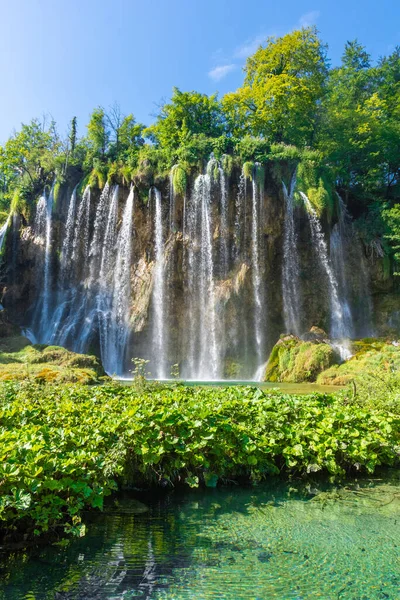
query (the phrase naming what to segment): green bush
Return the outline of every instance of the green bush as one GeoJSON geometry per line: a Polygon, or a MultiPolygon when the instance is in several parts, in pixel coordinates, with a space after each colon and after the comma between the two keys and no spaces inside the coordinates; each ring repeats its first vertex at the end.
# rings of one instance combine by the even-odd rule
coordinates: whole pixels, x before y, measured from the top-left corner
{"type": "Polygon", "coordinates": [[[254,387],[213,388],[173,386],[155,386],[148,388],[123,387],[113,384],[93,388],[76,385],[41,385],[29,383],[0,384],[0,526],[3,537],[55,531],[59,528],[76,535],[83,535],[82,511],[87,508],[102,508],[104,498],[123,483],[138,486],[185,482],[191,486],[207,481],[210,472],[220,480],[258,480],[276,473],[288,471],[300,474],[321,470],[338,476],[352,469],[372,471],[379,465],[399,465],[399,415],[391,412],[383,404],[377,409],[367,402],[361,406],[352,402],[349,396],[316,394],[298,397],[274,393],[266,394],[254,387]]]}

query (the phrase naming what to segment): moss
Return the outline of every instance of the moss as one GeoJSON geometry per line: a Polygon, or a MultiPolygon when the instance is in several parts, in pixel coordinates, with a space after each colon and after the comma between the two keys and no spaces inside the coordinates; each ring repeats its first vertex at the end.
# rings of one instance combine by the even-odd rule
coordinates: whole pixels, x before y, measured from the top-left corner
{"type": "Polygon", "coordinates": [[[243,164],[242,172],[243,170],[243,175],[244,175],[246,179],[250,179],[252,182],[254,167],[254,162],[250,161],[248,161],[243,164]]]}
{"type": "Polygon", "coordinates": [[[298,383],[306,381],[314,382],[319,374],[335,362],[335,355],[333,350],[329,344],[317,340],[305,342],[293,336],[288,336],[279,340],[272,350],[266,369],[265,380],[275,382],[285,382],[298,383]]]}
{"type": "Polygon", "coordinates": [[[380,339],[375,339],[367,338],[353,342],[352,347],[353,357],[344,363],[340,365],[333,366],[321,373],[318,377],[317,382],[321,384],[336,385],[345,385],[354,380],[363,379],[367,376],[373,376],[379,373],[390,373],[397,372],[400,368],[400,347],[395,346],[390,342],[380,339]]]}
{"type": "Polygon", "coordinates": [[[96,356],[78,354],[57,346],[33,345],[25,338],[20,335],[1,339],[0,358],[0,380],[5,381],[31,379],[42,382],[55,382],[59,383],[76,382],[88,384],[98,382],[100,377],[104,376],[104,371],[96,356]]]}
{"type": "Polygon", "coordinates": [[[172,184],[174,192],[177,195],[183,196],[185,194],[187,185],[187,176],[186,171],[182,165],[178,164],[173,167],[172,172],[172,184]]]}
{"type": "Polygon", "coordinates": [[[223,170],[225,174],[225,175],[229,177],[232,173],[234,165],[233,155],[224,154],[226,155],[223,155],[221,161],[223,170]]]}

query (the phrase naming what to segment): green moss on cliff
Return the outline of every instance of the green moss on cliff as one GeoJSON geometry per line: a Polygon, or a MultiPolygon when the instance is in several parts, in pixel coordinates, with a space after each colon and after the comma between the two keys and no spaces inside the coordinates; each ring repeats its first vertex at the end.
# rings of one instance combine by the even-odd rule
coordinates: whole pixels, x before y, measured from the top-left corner
{"type": "Polygon", "coordinates": [[[279,340],[271,352],[266,369],[265,380],[275,382],[286,382],[297,383],[305,381],[314,382],[319,374],[333,364],[335,360],[335,355],[333,350],[329,344],[318,341],[309,341],[305,342],[293,336],[288,336],[279,340]]]}
{"type": "Polygon", "coordinates": [[[367,338],[353,342],[353,357],[341,365],[334,365],[319,375],[317,381],[319,384],[340,385],[346,385],[355,380],[368,376],[372,376],[376,377],[380,374],[397,372],[400,368],[400,347],[393,345],[393,343],[378,339],[367,338]]]}

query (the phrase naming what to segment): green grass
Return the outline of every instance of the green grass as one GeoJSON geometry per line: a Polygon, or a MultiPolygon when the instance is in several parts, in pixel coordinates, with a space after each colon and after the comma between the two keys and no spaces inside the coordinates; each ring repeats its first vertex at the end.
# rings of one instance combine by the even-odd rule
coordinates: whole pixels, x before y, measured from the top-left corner
{"type": "Polygon", "coordinates": [[[148,486],[185,484],[192,486],[203,485],[210,481],[257,481],[281,473],[307,474],[318,471],[336,476],[361,471],[373,472],[378,465],[399,465],[400,440],[399,431],[399,413],[388,408],[383,401],[379,407],[342,393],[335,395],[315,394],[299,397],[277,393],[266,394],[254,387],[215,388],[148,385],[125,387],[113,384],[91,387],[80,385],[54,385],[26,383],[0,383],[0,534],[6,540],[28,535],[63,531],[77,535],[83,535],[82,512],[88,508],[102,508],[105,497],[122,485],[148,486]]]}

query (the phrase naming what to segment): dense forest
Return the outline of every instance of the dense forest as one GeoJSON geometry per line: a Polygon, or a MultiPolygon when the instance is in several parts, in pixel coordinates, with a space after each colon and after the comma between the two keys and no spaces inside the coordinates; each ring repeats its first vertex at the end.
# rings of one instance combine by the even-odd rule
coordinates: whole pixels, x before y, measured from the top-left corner
{"type": "Polygon", "coordinates": [[[4,221],[8,212],[17,210],[27,218],[39,193],[54,181],[61,185],[72,176],[83,185],[103,187],[106,181],[149,185],[172,172],[174,189],[183,191],[192,171],[198,171],[211,154],[222,160],[227,173],[237,163],[250,173],[254,162],[276,161],[277,166],[283,159],[298,165],[298,179],[318,214],[325,212],[328,220],[333,209],[332,195],[336,189],[345,198],[367,252],[399,259],[400,219],[400,47],[373,63],[366,49],[356,41],[346,43],[340,66],[331,68],[326,47],[314,27],[307,27],[278,38],[269,38],[246,62],[243,85],[239,89],[222,97],[174,89],[170,101],[161,106],[155,122],[148,127],[136,121],[132,114],[125,116],[116,105],[108,111],[99,106],[92,113],[84,136],[79,138],[77,119],[72,118],[66,138],[60,136],[55,122],[35,119],[21,126],[0,149],[0,204],[4,221]]]}

